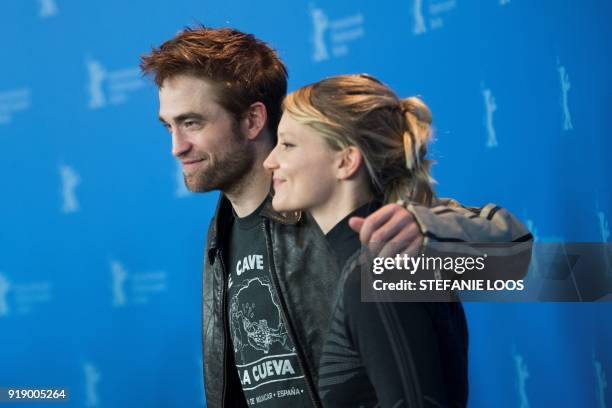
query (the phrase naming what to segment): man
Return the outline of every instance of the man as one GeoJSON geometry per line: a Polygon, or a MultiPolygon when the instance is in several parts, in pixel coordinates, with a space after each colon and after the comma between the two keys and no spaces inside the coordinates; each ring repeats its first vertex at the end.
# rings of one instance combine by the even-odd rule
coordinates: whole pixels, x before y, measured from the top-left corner
{"type": "MultiPolygon", "coordinates": [[[[142,72],[154,75],[159,91],[160,104],[159,117],[172,136],[172,154],[182,162],[186,185],[193,192],[220,190],[222,194],[208,232],[203,280],[203,348],[207,406],[214,408],[251,406],[280,407],[321,406],[316,392],[317,368],[340,272],[331,249],[326,243],[323,235],[307,214],[280,214],[272,211],[269,199],[271,177],[261,165],[276,143],[276,130],[281,114],[281,103],[287,89],[287,70],[273,50],[253,36],[231,29],[200,28],[185,30],[142,58],[142,72]]],[[[359,232],[362,243],[384,243],[383,252],[417,248],[425,239],[458,241],[475,239],[508,242],[518,239],[530,239],[530,235],[507,211],[491,205],[480,209],[463,207],[452,201],[444,201],[445,205],[431,208],[411,206],[410,211],[399,205],[387,205],[366,219],[352,218],[350,227],[359,232]]]]}

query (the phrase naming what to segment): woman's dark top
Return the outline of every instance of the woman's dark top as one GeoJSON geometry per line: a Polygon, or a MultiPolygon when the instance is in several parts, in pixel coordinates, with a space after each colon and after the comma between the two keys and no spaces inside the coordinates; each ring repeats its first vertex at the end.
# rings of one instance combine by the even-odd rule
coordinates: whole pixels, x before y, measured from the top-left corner
{"type": "MultiPolygon", "coordinates": [[[[396,408],[405,407],[466,407],[468,389],[467,366],[468,334],[465,316],[460,302],[447,303],[385,302],[361,302],[361,280],[359,267],[351,268],[345,267],[332,313],[330,328],[323,350],[319,371],[319,391],[325,408],[366,407],[396,408]]],[[[348,219],[353,216],[366,216],[381,205],[370,203],[354,211],[327,233],[326,237],[336,254],[339,265],[347,266],[360,250],[359,236],[348,227],[348,219]]]]}

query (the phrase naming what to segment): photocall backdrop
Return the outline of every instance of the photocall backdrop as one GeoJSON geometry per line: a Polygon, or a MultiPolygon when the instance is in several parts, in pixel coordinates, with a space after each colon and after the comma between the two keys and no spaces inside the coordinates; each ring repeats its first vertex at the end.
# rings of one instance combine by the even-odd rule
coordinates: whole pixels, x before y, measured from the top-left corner
{"type": "MultiPolygon", "coordinates": [[[[510,209],[529,227],[538,242],[608,242],[610,238],[610,111],[612,95],[611,3],[606,1],[445,0],[351,1],[147,1],[3,0],[0,4],[0,172],[1,176],[0,226],[0,386],[67,387],[70,393],[69,407],[204,407],[201,344],[201,273],[204,239],[218,194],[192,194],[185,190],[180,169],[170,153],[171,139],[157,121],[157,90],[151,80],[141,77],[138,58],[188,25],[231,26],[256,35],[276,48],[290,71],[290,90],[333,74],[369,72],[388,84],[402,96],[420,95],[434,113],[436,141],[431,148],[438,193],[474,206],[492,202],[510,209]]],[[[570,303],[465,304],[470,330],[470,407],[605,407],[612,403],[612,309],[609,303],[570,303]]]]}

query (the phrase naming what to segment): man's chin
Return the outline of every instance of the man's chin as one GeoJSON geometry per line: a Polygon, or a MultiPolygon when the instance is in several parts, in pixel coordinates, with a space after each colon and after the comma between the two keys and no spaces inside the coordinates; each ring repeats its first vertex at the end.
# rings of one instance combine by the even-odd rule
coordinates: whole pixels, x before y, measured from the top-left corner
{"type": "Polygon", "coordinates": [[[185,185],[188,190],[193,193],[199,193],[208,192],[217,189],[216,187],[211,185],[207,182],[203,180],[201,176],[195,175],[188,175],[184,174],[184,179],[185,185]]]}

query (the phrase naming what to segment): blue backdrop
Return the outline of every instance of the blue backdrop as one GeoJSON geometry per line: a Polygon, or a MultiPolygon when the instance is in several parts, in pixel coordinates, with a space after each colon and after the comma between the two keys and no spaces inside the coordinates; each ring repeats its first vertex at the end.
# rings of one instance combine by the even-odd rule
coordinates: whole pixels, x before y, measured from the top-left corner
{"type": "MultiPolygon", "coordinates": [[[[390,84],[401,96],[420,95],[433,110],[437,138],[431,150],[439,193],[476,206],[491,201],[508,208],[526,223],[539,241],[610,241],[610,122],[606,120],[612,105],[611,3],[607,1],[513,0],[291,1],[145,1],[5,0],[0,3],[0,172],[1,176],[0,229],[0,386],[69,387],[71,407],[203,407],[200,307],[202,248],[217,193],[194,195],[185,190],[178,165],[170,154],[170,138],[157,121],[157,88],[140,76],[138,57],[188,25],[231,26],[256,35],[276,48],[290,69],[290,90],[333,74],[367,72],[390,84]]],[[[610,304],[482,304],[466,304],[470,330],[470,405],[476,407],[604,407],[612,401],[612,309],[610,304]]]]}

